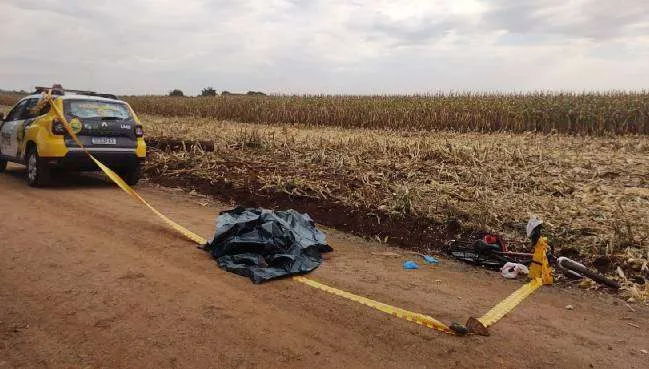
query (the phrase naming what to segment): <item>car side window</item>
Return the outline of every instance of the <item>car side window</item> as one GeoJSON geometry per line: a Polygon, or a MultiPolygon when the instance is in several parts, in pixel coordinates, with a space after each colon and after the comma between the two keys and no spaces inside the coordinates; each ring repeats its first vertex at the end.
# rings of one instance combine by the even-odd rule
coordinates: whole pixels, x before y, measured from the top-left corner
{"type": "Polygon", "coordinates": [[[24,100],[21,102],[12,109],[5,119],[6,123],[7,122],[18,120],[22,118],[19,118],[28,102],[28,100],[24,100]]]}
{"type": "Polygon", "coordinates": [[[27,103],[21,113],[18,119],[19,120],[29,119],[34,118],[38,116],[38,111],[33,110],[37,106],[38,99],[35,98],[31,98],[27,100],[27,103]]]}

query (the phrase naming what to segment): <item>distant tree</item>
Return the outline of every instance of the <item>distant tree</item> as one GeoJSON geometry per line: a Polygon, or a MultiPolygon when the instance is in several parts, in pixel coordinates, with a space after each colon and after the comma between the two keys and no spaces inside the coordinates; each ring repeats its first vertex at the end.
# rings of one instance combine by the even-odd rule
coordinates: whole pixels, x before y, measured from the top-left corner
{"type": "Polygon", "coordinates": [[[231,92],[226,90],[225,90],[221,92],[221,95],[231,95],[231,92]]]}
{"type": "Polygon", "coordinates": [[[169,92],[169,96],[181,97],[185,95],[184,94],[182,90],[178,89],[175,89],[169,92]]]}
{"type": "Polygon", "coordinates": [[[262,92],[258,91],[249,91],[248,90],[247,95],[252,96],[265,96],[266,94],[262,92]]]}
{"type": "Polygon", "coordinates": [[[217,94],[216,90],[214,88],[210,87],[205,87],[201,92],[200,96],[208,97],[209,96],[216,96],[217,94]]]}

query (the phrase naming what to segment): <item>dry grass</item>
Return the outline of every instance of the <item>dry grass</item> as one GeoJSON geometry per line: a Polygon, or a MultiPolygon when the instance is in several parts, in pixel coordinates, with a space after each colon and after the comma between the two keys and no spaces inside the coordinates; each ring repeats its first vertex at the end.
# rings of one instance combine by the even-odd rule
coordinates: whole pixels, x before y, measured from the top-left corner
{"type": "Polygon", "coordinates": [[[0,95],[0,106],[8,112],[13,105],[21,99],[24,95],[18,93],[8,92],[1,92],[0,95]]]}
{"type": "MultiPolygon", "coordinates": [[[[191,173],[207,180],[218,180],[231,183],[235,187],[250,186],[250,178],[256,179],[257,191],[269,190],[322,200],[347,206],[373,209],[398,217],[423,216],[435,223],[457,218],[466,227],[495,231],[524,244],[524,225],[530,214],[538,214],[549,224],[553,245],[559,249],[572,248],[591,261],[598,257],[609,258],[629,274],[648,277],[647,261],[649,257],[649,138],[641,136],[607,137],[582,137],[558,135],[496,133],[492,134],[436,132],[394,132],[326,127],[305,127],[247,124],[199,118],[169,118],[144,115],[148,135],[212,141],[215,147],[215,152],[205,152],[196,147],[171,152],[153,151],[151,165],[157,175],[178,176],[191,173]]],[[[640,285],[629,284],[625,293],[637,300],[649,297],[640,285]]]]}
{"type": "Polygon", "coordinates": [[[477,134],[389,132],[332,128],[306,128],[247,124],[199,119],[168,118],[145,116],[149,135],[214,141],[217,152],[205,153],[188,151],[171,154],[158,152],[156,160],[186,160],[189,165],[185,170],[197,171],[208,177],[227,177],[232,170],[253,172],[267,188],[290,191],[295,194],[335,200],[349,205],[383,208],[397,214],[422,214],[437,220],[456,217],[471,225],[520,233],[520,225],[532,212],[541,215],[550,223],[563,242],[603,254],[631,246],[646,247],[649,243],[646,222],[649,218],[649,139],[642,137],[588,138],[555,135],[525,134],[477,134]],[[230,162],[240,163],[238,168],[229,168],[230,162]]]}
{"type": "Polygon", "coordinates": [[[635,93],[612,92],[575,94],[571,93],[487,94],[441,94],[422,96],[225,96],[202,98],[182,98],[143,96],[125,98],[137,112],[170,116],[196,116],[253,123],[297,124],[311,126],[333,126],[351,128],[429,130],[451,130],[461,132],[553,132],[592,135],[638,133],[649,134],[649,92],[635,93]]]}

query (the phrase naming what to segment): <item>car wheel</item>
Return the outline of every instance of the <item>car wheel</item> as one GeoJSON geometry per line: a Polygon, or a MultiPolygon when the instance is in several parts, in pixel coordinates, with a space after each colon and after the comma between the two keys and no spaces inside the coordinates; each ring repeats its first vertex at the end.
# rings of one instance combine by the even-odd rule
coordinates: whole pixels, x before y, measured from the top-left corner
{"type": "Polygon", "coordinates": [[[2,159],[0,159],[0,173],[4,172],[6,170],[8,162],[6,160],[2,159]]]}
{"type": "Polygon", "coordinates": [[[34,187],[41,187],[46,185],[50,183],[51,169],[40,158],[36,149],[32,149],[28,154],[26,165],[26,181],[29,186],[34,187]]]}
{"type": "Polygon", "coordinates": [[[135,186],[139,182],[141,175],[141,164],[136,164],[135,166],[131,167],[118,171],[118,173],[123,180],[130,186],[135,186]]]}

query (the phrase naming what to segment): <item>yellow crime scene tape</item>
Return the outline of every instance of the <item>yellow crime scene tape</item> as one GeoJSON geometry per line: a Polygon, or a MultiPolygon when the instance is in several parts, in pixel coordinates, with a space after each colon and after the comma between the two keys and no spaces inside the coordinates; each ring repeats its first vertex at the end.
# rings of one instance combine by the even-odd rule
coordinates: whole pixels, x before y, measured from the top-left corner
{"type": "MultiPolygon", "coordinates": [[[[295,276],[293,280],[328,293],[359,303],[398,318],[403,319],[445,333],[454,335],[458,334],[447,325],[427,315],[413,312],[335,288],[302,276],[295,276]]],[[[55,103],[50,90],[45,95],[45,101],[49,103],[74,141],[97,165],[111,180],[134,199],[144,205],[169,226],[187,238],[200,245],[206,245],[207,240],[177,223],[157,210],[144,199],[117,174],[94,157],[85,147],[73,131],[65,116],[55,103]]],[[[481,318],[477,319],[485,328],[492,325],[503,317],[543,284],[545,280],[540,278],[535,278],[497,305],[481,318]]]]}
{"type": "Polygon", "coordinates": [[[427,315],[416,313],[373,300],[331,287],[316,281],[301,276],[297,276],[292,279],[307,285],[321,290],[367,306],[396,317],[446,333],[454,335],[454,331],[450,329],[447,325],[427,315]]]}
{"type": "Polygon", "coordinates": [[[483,316],[477,319],[483,326],[487,328],[501,319],[508,313],[511,311],[527,297],[543,285],[543,280],[540,278],[534,278],[532,281],[526,284],[495,306],[483,316]]]}
{"type": "Polygon", "coordinates": [[[65,116],[54,102],[50,90],[50,92],[46,94],[46,100],[52,107],[67,131],[74,141],[97,165],[106,175],[124,191],[137,201],[143,204],[148,208],[169,226],[191,240],[201,245],[207,244],[207,240],[200,236],[192,232],[169,218],[157,210],[144,199],[117,174],[94,157],[85,147],[73,131],[65,116]]]}

